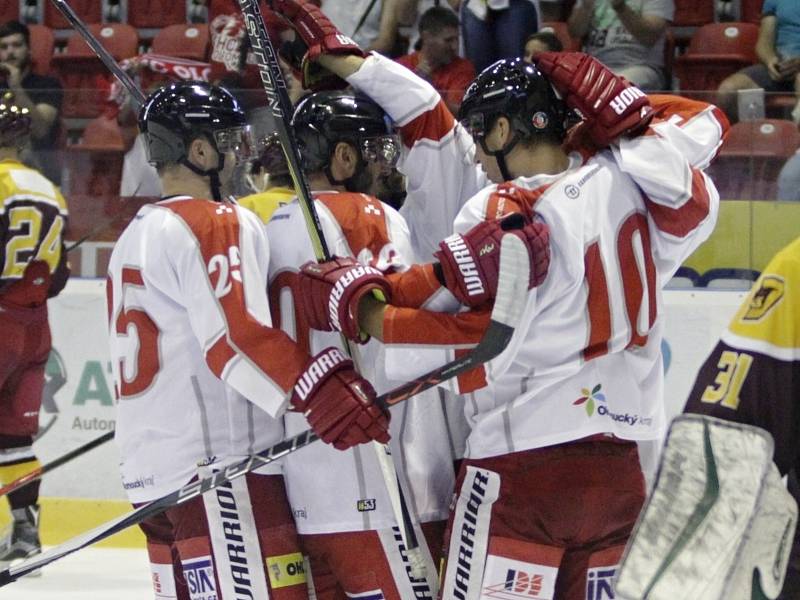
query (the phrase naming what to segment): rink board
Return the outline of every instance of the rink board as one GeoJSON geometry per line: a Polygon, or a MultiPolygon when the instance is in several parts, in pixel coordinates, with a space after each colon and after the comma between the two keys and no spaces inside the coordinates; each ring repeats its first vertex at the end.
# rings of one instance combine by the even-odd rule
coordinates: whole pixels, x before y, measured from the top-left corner
{"type": "MultiPolygon", "coordinates": [[[[115,422],[114,396],[107,347],[105,284],[104,280],[86,280],[72,279],[62,294],[50,302],[50,320],[53,336],[54,352],[50,363],[48,377],[53,393],[45,396],[40,422],[43,433],[35,445],[38,456],[46,462],[113,429],[115,422]]],[[[45,476],[41,490],[43,509],[43,536],[45,543],[56,543],[130,510],[121,485],[118,471],[119,455],[112,441],[45,476]]],[[[667,359],[666,398],[669,414],[677,414],[681,409],[699,368],[743,298],[744,291],[665,291],[667,325],[665,343],[667,359]]],[[[142,545],[142,535],[135,529],[110,541],[112,545],[142,545]]]]}

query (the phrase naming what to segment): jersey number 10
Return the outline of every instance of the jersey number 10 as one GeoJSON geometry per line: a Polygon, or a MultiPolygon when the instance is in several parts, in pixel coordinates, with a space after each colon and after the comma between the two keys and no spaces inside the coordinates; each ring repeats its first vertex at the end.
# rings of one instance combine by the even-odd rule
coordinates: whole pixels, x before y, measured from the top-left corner
{"type": "MultiPolygon", "coordinates": [[[[657,312],[656,295],[656,271],[651,251],[649,231],[646,216],[635,212],[624,220],[617,233],[616,244],[619,283],[622,290],[629,333],[625,347],[642,346],[647,342],[647,335],[655,322],[657,312]],[[647,297],[647,325],[644,331],[640,330],[640,314],[646,293],[647,297]],[[639,245],[635,242],[638,233],[639,245]]],[[[587,303],[589,324],[588,346],[583,350],[583,358],[588,361],[608,353],[613,331],[608,277],[598,241],[594,241],[587,247],[584,258],[588,297],[587,303]]]]}

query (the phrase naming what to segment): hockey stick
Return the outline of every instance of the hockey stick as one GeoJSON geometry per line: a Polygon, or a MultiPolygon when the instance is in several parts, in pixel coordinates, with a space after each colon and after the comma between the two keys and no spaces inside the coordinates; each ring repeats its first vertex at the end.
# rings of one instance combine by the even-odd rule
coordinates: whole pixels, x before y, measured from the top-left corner
{"type": "MultiPolygon", "coordinates": [[[[331,257],[307,182],[300,165],[300,154],[290,127],[292,108],[276,52],[265,27],[258,0],[238,0],[246,25],[252,51],[255,56],[263,87],[274,118],[275,125],[298,197],[317,261],[327,261],[331,257]]],[[[373,442],[373,446],[397,525],[401,533],[414,578],[425,579],[425,563],[391,454],[389,446],[373,442]]],[[[357,354],[343,335],[342,344],[358,367],[357,354]]]]}
{"type": "MultiPolygon", "coordinates": [[[[239,0],[247,23],[252,49],[258,58],[261,77],[276,123],[278,131],[304,215],[317,260],[328,260],[330,256],[307,184],[299,166],[299,153],[288,126],[291,106],[275,52],[270,41],[257,3],[239,0]]],[[[409,514],[392,459],[388,447],[374,443],[376,457],[380,465],[397,523],[400,527],[414,574],[424,577],[424,564],[413,527],[407,518],[409,514]]],[[[92,34],[65,0],[52,0],[60,12],[79,33],[98,57],[140,104],[144,102],[144,95],[136,84],[92,34]]],[[[85,237],[69,247],[68,252],[85,241],[85,237]]],[[[348,346],[347,341],[343,339],[344,346],[355,360],[355,356],[348,346]]]]}
{"type": "MultiPolygon", "coordinates": [[[[527,299],[530,268],[527,251],[521,239],[512,235],[505,235],[501,243],[501,262],[497,296],[489,325],[478,345],[467,354],[380,396],[381,401],[390,406],[400,403],[418,393],[475,368],[496,357],[506,349],[521,320],[527,299]]],[[[173,506],[185,502],[262,466],[266,465],[319,439],[312,431],[307,430],[241,462],[226,468],[206,478],[190,483],[176,491],[130,512],[17,565],[0,571],[0,586],[4,586],[29,573],[117,533],[173,506]]]]}
{"type": "Polygon", "coordinates": [[[94,36],[65,0],[52,0],[53,4],[70,24],[83,38],[97,56],[111,72],[122,84],[139,104],[143,104],[145,97],[140,89],[130,76],[122,69],[111,55],[94,36]]]}
{"type": "MultiPolygon", "coordinates": [[[[65,0],[52,0],[53,4],[70,24],[81,36],[101,61],[126,89],[131,96],[140,104],[144,103],[145,97],[142,91],[133,79],[123,70],[112,56],[88,29],[81,19],[65,0]]],[[[70,252],[78,247],[91,237],[116,221],[121,215],[117,215],[94,229],[67,248],[65,252],[70,252]]]]}
{"type": "Polygon", "coordinates": [[[24,487],[33,482],[39,479],[45,474],[105,443],[114,438],[114,432],[113,430],[73,450],[58,458],[35,469],[0,488],[0,497],[4,496],[24,487]]]}
{"type": "Polygon", "coordinates": [[[105,220],[67,247],[65,249],[66,252],[70,252],[81,246],[85,242],[99,233],[103,231],[124,217],[127,217],[132,220],[136,213],[131,213],[123,209],[123,210],[112,217],[105,220]]]}

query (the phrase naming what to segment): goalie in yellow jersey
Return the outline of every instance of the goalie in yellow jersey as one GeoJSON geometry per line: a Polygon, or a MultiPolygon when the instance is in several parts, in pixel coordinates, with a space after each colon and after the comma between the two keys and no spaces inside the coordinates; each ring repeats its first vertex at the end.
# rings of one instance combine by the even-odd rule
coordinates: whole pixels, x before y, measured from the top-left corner
{"type": "Polygon", "coordinates": [[[677,418],[670,431],[655,487],[646,505],[624,559],[617,588],[617,598],[691,597],[696,600],[800,599],[800,540],[794,537],[794,549],[790,551],[797,520],[797,506],[779,478],[788,474],[789,491],[799,499],[797,480],[800,454],[800,237],[776,254],[751,290],[699,373],[684,411],[690,414],[677,418]],[[670,540],[670,530],[679,534],[670,540]]]}
{"type": "MultiPolygon", "coordinates": [[[[15,105],[11,95],[0,97],[0,333],[0,470],[0,480],[6,484],[39,466],[32,449],[33,437],[37,431],[45,369],[51,346],[46,300],[62,291],[69,274],[62,237],[66,225],[67,209],[65,201],[57,187],[41,174],[20,163],[20,152],[29,141],[31,121],[26,109],[15,105]]],[[[29,557],[40,552],[38,529],[38,481],[7,495],[13,515],[13,531],[0,551],[0,563],[4,568],[12,561],[29,557]]]]}

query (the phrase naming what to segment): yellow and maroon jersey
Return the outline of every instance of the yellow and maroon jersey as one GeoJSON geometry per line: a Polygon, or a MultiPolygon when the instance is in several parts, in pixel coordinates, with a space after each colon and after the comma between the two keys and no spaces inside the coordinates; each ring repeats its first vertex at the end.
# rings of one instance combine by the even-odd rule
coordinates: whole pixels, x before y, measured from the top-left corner
{"type": "Polygon", "coordinates": [[[264,192],[256,193],[237,199],[238,204],[254,212],[258,215],[262,222],[267,223],[277,209],[291,202],[295,197],[295,190],[285,187],[275,187],[264,192]]]}
{"type": "Polygon", "coordinates": [[[796,463],[800,446],[798,439],[800,407],[800,238],[797,238],[772,259],[734,317],[715,348],[701,368],[687,403],[686,412],[706,414],[761,427],[769,431],[775,439],[775,461],[782,473],[788,472],[796,463]]]}
{"type": "Polygon", "coordinates": [[[13,160],[2,160],[0,164],[0,302],[22,306],[36,306],[44,303],[47,298],[56,295],[64,286],[69,273],[63,243],[63,237],[68,213],[66,203],[58,188],[39,172],[13,160]]]}

